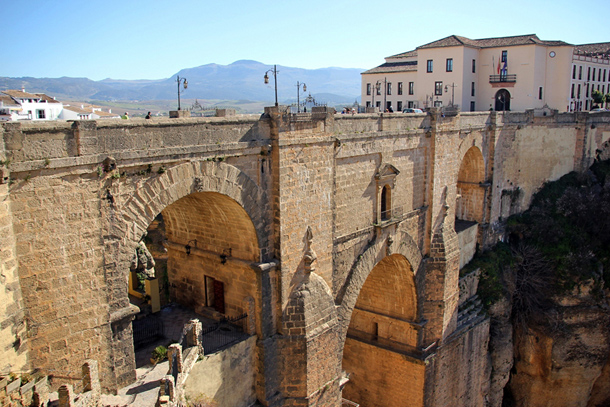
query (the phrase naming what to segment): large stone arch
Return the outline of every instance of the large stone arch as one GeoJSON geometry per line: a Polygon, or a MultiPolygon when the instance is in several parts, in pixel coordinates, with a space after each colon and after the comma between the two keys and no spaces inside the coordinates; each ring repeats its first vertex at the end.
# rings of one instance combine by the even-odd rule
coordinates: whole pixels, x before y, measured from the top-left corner
{"type": "Polygon", "coordinates": [[[416,319],[420,320],[422,307],[424,278],[424,267],[423,258],[417,245],[410,235],[403,232],[399,243],[395,243],[388,246],[388,242],[383,240],[379,240],[365,250],[357,259],[350,273],[344,286],[343,292],[338,309],[338,314],[340,329],[339,342],[343,348],[345,341],[350,321],[359,295],[366,280],[379,261],[388,255],[395,254],[402,255],[410,265],[414,274],[418,302],[417,306],[418,312],[416,319]]]}
{"type": "Polygon", "coordinates": [[[244,211],[252,224],[256,238],[257,255],[250,259],[253,264],[267,262],[270,258],[270,226],[268,220],[268,200],[265,193],[244,173],[234,166],[222,162],[206,161],[191,161],[168,168],[164,173],[153,176],[127,195],[122,195],[123,184],[115,182],[109,189],[103,192],[108,204],[104,210],[104,235],[106,284],[108,288],[109,316],[112,352],[110,364],[117,366],[106,386],[112,388],[119,388],[135,380],[135,366],[131,324],[132,316],[139,310],[130,304],[128,293],[129,270],[132,258],[138,244],[157,215],[169,206],[186,197],[209,194],[216,194],[244,211]]]}
{"type": "Polygon", "coordinates": [[[223,162],[205,161],[194,161],[172,167],[159,176],[151,179],[129,196],[119,208],[122,215],[119,219],[122,223],[125,231],[123,245],[129,253],[133,250],[152,221],[163,209],[182,198],[197,192],[214,192],[225,195],[238,203],[247,213],[255,227],[261,251],[259,261],[263,262],[268,259],[269,247],[269,233],[266,217],[268,202],[263,191],[244,173],[237,168],[223,162]]]}

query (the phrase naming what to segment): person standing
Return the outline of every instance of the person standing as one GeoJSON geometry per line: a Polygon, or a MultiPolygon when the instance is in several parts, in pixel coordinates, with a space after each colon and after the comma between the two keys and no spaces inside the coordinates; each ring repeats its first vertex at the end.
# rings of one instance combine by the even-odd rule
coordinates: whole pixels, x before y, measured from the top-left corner
{"type": "Polygon", "coordinates": [[[151,119],[151,112],[149,111],[146,116],[145,119],[151,119]]]}

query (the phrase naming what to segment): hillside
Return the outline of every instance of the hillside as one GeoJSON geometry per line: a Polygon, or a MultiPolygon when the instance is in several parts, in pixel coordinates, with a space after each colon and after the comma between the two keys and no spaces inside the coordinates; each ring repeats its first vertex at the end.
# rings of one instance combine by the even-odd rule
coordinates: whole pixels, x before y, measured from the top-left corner
{"type": "MultiPolygon", "coordinates": [[[[182,93],[181,98],[188,99],[210,100],[214,99],[223,101],[240,100],[274,102],[273,75],[270,73],[270,84],[264,84],[263,77],[266,71],[274,67],[254,61],[242,60],[228,65],[209,64],[182,70],[168,78],[156,80],[127,80],[105,79],[97,82],[86,78],[38,78],[26,77],[18,78],[0,77],[0,90],[25,88],[28,92],[45,93],[62,100],[138,101],[177,100],[176,74],[188,79],[188,88],[182,93]]],[[[296,81],[307,84],[307,92],[302,92],[300,97],[304,97],[311,93],[319,102],[332,104],[353,103],[360,95],[360,69],[337,68],[307,69],[277,66],[278,98],[281,103],[291,103],[296,100],[296,81]]]]}

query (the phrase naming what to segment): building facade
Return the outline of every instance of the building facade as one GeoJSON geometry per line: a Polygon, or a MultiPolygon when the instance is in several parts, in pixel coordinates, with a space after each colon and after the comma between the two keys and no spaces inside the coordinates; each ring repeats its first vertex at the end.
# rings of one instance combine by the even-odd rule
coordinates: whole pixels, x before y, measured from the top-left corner
{"type": "Polygon", "coordinates": [[[593,89],[605,94],[610,92],[610,43],[572,45],[565,42],[540,40],[535,34],[527,35],[473,40],[453,35],[418,47],[414,50],[388,57],[385,63],[362,73],[361,102],[368,107],[399,111],[405,108],[456,107],[464,111],[476,111],[489,110],[504,111],[548,107],[562,112],[590,110],[595,107],[592,99],[593,89]]]}
{"type": "Polygon", "coordinates": [[[0,99],[3,103],[0,107],[0,113],[5,121],[30,120],[57,120],[62,110],[62,103],[44,94],[37,94],[25,92],[25,89],[20,90],[6,90],[1,92],[10,98],[10,100],[4,98],[0,99]],[[9,103],[4,103],[5,99],[9,103]]]}

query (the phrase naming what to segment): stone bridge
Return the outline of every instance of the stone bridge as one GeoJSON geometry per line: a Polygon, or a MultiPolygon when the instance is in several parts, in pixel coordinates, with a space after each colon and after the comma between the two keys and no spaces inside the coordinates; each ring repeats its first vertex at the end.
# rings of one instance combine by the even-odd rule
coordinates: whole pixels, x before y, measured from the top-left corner
{"type": "Polygon", "coordinates": [[[560,113],[546,109],[516,113],[480,112],[444,117],[440,113],[336,115],[322,107],[296,116],[282,106],[266,109],[262,116],[154,120],[5,123],[0,127],[0,279],[0,374],[36,368],[65,382],[78,377],[84,360],[98,360],[102,387],[111,392],[136,380],[131,321],[139,309],[130,303],[130,268],[136,249],[152,223],[162,218],[166,232],[168,294],[170,299],[196,311],[231,316],[249,313],[249,331],[256,336],[253,397],[266,406],[340,406],[342,396],[366,405],[405,406],[483,405],[490,384],[487,356],[489,321],[482,317],[458,324],[459,307],[472,293],[459,293],[459,271],[478,247],[489,246],[503,236],[502,219],[527,208],[533,193],[544,182],[588,167],[599,153],[607,154],[610,135],[610,114],[560,113]]]}

